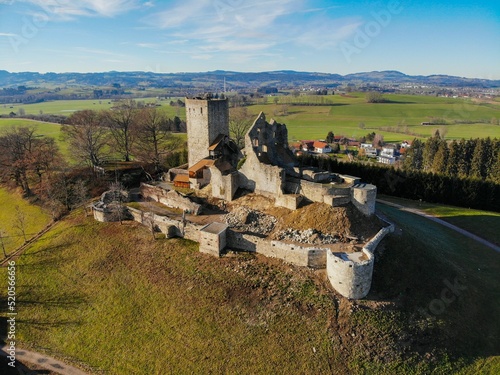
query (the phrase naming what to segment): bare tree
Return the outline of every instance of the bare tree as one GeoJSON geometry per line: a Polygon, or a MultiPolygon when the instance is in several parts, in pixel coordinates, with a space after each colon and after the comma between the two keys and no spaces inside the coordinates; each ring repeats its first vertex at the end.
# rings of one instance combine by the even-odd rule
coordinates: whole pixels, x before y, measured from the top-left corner
{"type": "Polygon", "coordinates": [[[0,138],[0,178],[7,180],[13,180],[16,185],[20,187],[26,195],[31,195],[31,184],[38,176],[38,182],[41,183],[43,175],[54,170],[58,165],[62,159],[59,153],[57,146],[52,138],[40,136],[36,136],[34,128],[21,127],[19,128],[13,128],[5,132],[0,138]]]}
{"type": "Polygon", "coordinates": [[[131,157],[135,134],[134,129],[137,124],[138,114],[136,103],[132,100],[122,101],[110,110],[105,112],[105,116],[108,122],[111,133],[115,142],[116,150],[121,153],[125,161],[130,161],[131,157]]]}
{"type": "Polygon", "coordinates": [[[23,192],[28,196],[31,192],[30,185],[28,177],[31,160],[32,159],[28,156],[32,149],[32,146],[35,141],[35,132],[34,128],[20,127],[22,128],[13,128],[5,133],[0,139],[0,172],[2,177],[6,179],[13,179],[16,185],[22,188],[23,192]]]}
{"type": "Polygon", "coordinates": [[[23,237],[25,243],[27,242],[26,231],[26,214],[21,210],[19,206],[15,206],[15,210],[14,227],[19,230],[19,231],[23,237]]]}
{"type": "Polygon", "coordinates": [[[99,166],[102,160],[105,155],[104,150],[109,141],[109,137],[110,133],[108,128],[103,125],[103,114],[90,110],[84,110],[73,113],[69,119],[70,125],[63,126],[62,131],[66,138],[69,139],[69,143],[72,149],[72,155],[78,161],[82,161],[92,167],[99,166]]]}
{"type": "Polygon", "coordinates": [[[229,127],[230,134],[233,139],[241,149],[244,145],[244,139],[245,135],[251,126],[252,124],[252,116],[250,116],[246,107],[236,107],[232,108],[230,112],[229,127]]]}
{"type": "Polygon", "coordinates": [[[122,224],[125,217],[125,208],[123,203],[127,201],[128,194],[125,188],[121,182],[114,182],[110,184],[109,191],[111,195],[112,201],[106,205],[111,212],[111,216],[113,221],[118,221],[122,224]]]}
{"type": "Polygon", "coordinates": [[[154,107],[147,107],[140,110],[138,125],[136,128],[136,140],[133,147],[134,155],[143,162],[153,164],[156,172],[160,172],[167,157],[180,146],[182,142],[180,138],[173,135],[169,130],[171,126],[169,119],[160,111],[154,107]]]}

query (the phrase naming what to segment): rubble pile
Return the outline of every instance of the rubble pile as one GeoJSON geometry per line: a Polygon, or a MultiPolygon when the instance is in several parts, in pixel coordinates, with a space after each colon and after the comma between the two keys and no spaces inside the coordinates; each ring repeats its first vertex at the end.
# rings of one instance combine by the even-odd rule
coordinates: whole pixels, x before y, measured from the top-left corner
{"type": "Polygon", "coordinates": [[[273,216],[241,206],[236,208],[225,216],[225,220],[229,227],[239,231],[263,234],[266,235],[270,234],[273,230],[278,220],[273,216]]]}
{"type": "Polygon", "coordinates": [[[274,235],[274,239],[279,240],[296,242],[310,244],[331,244],[339,242],[339,238],[333,235],[329,234],[325,234],[321,232],[311,228],[304,231],[297,230],[289,228],[278,232],[274,235]]]}

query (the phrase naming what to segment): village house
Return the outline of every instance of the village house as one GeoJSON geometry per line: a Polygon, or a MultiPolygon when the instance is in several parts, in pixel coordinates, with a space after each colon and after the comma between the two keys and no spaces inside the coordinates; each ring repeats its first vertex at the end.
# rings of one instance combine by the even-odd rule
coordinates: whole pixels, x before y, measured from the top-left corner
{"type": "Polygon", "coordinates": [[[365,151],[365,155],[368,157],[377,157],[377,150],[372,144],[368,143],[361,143],[359,147],[360,149],[364,149],[365,151]]]}
{"type": "Polygon", "coordinates": [[[320,141],[316,141],[312,144],[315,153],[320,153],[322,154],[327,153],[331,153],[332,151],[332,150],[328,143],[320,141]]]}

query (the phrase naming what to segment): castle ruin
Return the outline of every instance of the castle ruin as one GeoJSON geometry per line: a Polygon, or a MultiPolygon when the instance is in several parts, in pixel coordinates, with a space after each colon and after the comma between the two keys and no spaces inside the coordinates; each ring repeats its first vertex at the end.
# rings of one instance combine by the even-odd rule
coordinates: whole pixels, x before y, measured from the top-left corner
{"type": "MultiPolygon", "coordinates": [[[[339,207],[351,204],[364,215],[367,221],[372,220],[375,213],[376,186],[360,182],[360,178],[327,172],[312,168],[299,167],[297,160],[288,146],[288,135],[286,126],[273,120],[267,121],[263,112],[259,114],[245,136],[245,147],[241,152],[229,135],[229,111],[227,99],[186,98],[186,111],[188,138],[188,168],[173,168],[166,175],[167,181],[175,186],[189,188],[206,193],[225,202],[233,202],[237,191],[252,192],[272,200],[276,206],[296,211],[303,201],[316,202],[334,207],[339,207]]],[[[350,252],[335,251],[329,246],[320,244],[308,245],[272,239],[262,235],[238,231],[224,223],[215,221],[201,225],[178,220],[152,216],[160,231],[168,231],[168,236],[174,235],[194,240],[200,243],[200,251],[219,256],[227,249],[248,251],[279,258],[297,265],[318,268],[325,268],[332,287],[346,298],[358,299],[365,297],[370,289],[374,262],[374,250],[382,238],[393,229],[392,225],[384,227],[359,250],[350,252]]],[[[201,208],[189,206],[189,198],[172,190],[167,192],[164,186],[141,184],[142,195],[171,207],[190,207],[184,211],[199,215],[201,208]]],[[[98,220],[106,220],[105,208],[98,206],[93,213],[98,220]]],[[[131,209],[133,219],[145,224],[145,215],[131,209]]]]}

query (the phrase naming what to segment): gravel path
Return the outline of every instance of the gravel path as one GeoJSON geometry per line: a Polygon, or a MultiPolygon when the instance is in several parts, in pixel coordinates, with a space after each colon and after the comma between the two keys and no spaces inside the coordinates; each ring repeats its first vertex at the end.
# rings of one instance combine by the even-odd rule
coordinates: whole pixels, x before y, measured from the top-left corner
{"type": "MultiPolygon", "coordinates": [[[[19,348],[16,348],[16,368],[22,363],[23,370],[26,371],[27,364],[32,364],[47,369],[54,373],[64,375],[88,375],[87,373],[79,369],[66,364],[66,363],[40,353],[33,352],[19,348]]],[[[7,344],[0,347],[0,356],[6,357],[8,348],[7,344]]],[[[34,372],[35,374],[40,372],[34,372]]]]}

